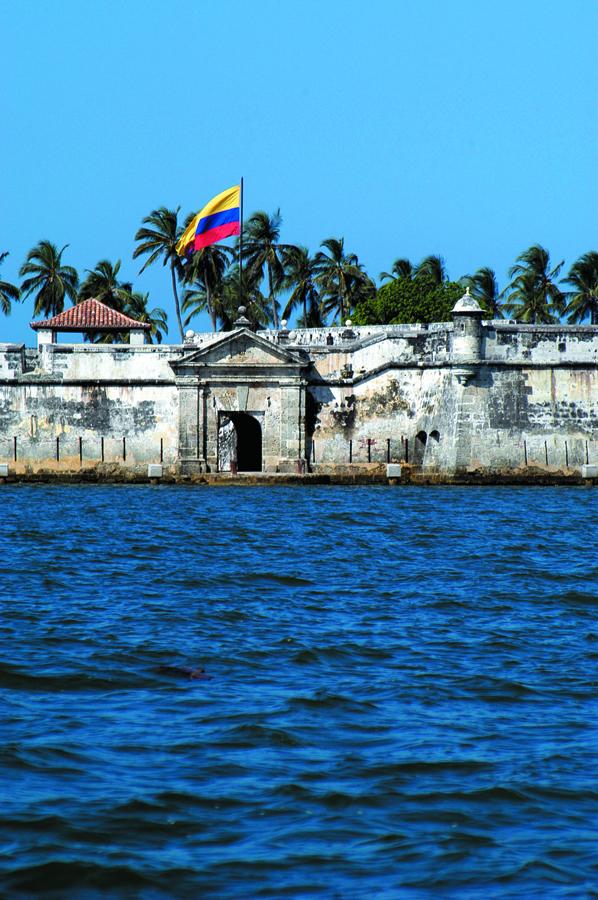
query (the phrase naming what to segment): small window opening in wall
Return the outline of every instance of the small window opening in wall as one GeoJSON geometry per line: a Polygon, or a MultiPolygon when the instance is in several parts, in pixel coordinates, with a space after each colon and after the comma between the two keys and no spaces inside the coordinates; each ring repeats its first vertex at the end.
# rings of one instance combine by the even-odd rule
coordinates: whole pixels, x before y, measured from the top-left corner
{"type": "Polygon", "coordinates": [[[565,352],[566,350],[566,342],[559,342],[558,347],[559,352],[565,352]]]}
{"type": "Polygon", "coordinates": [[[413,463],[417,465],[422,465],[425,453],[425,450],[427,442],[427,434],[424,430],[417,433],[414,444],[413,463]]]}
{"type": "Polygon", "coordinates": [[[429,435],[430,439],[431,439],[437,443],[439,442],[440,438],[440,434],[438,430],[432,430],[429,435]]]}

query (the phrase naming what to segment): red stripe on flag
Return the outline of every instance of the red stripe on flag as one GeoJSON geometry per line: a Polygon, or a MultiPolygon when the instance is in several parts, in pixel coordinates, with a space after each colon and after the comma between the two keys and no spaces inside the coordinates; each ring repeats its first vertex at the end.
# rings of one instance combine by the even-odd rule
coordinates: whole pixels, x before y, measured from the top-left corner
{"type": "Polygon", "coordinates": [[[233,222],[221,225],[211,229],[201,234],[196,235],[194,241],[193,245],[194,251],[217,242],[227,237],[240,234],[239,222],[233,222]]]}

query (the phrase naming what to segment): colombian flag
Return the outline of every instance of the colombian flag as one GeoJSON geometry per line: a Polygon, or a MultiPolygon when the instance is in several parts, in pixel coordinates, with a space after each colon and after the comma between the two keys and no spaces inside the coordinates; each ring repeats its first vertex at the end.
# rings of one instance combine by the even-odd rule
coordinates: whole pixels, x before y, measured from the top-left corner
{"type": "Polygon", "coordinates": [[[176,246],[178,256],[184,256],[221,240],[226,237],[240,234],[240,186],[238,185],[224,191],[209,201],[193,219],[183,234],[176,246]]]}

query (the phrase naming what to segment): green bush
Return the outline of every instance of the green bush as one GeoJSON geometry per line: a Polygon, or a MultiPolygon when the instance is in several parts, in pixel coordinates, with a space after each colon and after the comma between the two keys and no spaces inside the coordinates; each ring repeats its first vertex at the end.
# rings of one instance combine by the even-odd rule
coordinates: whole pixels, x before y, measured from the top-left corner
{"type": "Polygon", "coordinates": [[[379,288],[375,296],[357,305],[351,319],[357,325],[443,322],[451,320],[451,311],[464,292],[463,286],[456,282],[444,282],[438,286],[430,276],[422,275],[411,279],[403,278],[397,279],[379,288]]]}

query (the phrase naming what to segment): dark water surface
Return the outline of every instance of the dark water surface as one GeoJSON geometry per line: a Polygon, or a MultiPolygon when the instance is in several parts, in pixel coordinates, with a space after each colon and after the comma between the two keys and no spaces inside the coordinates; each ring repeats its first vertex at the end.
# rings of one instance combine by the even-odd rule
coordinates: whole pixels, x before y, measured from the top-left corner
{"type": "Polygon", "coordinates": [[[0,897],[325,897],[358,898],[598,897],[598,492],[572,488],[292,488],[58,487],[38,486],[1,487],[0,897]],[[170,665],[205,667],[210,681],[159,668],[170,665]]]}

